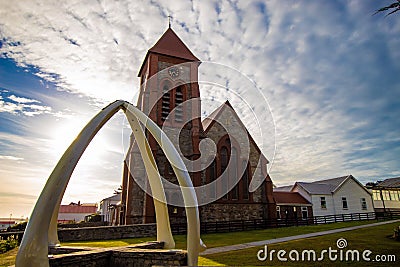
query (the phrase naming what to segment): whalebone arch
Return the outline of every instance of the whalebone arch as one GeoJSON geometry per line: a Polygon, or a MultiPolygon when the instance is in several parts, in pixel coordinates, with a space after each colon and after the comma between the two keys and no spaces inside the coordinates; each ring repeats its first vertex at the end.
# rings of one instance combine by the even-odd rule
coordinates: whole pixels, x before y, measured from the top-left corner
{"type": "Polygon", "coordinates": [[[189,175],[182,159],[172,143],[164,132],[150,119],[136,107],[125,101],[119,100],[112,103],[100,111],[82,130],[78,136],[67,149],[51,173],[35,205],[26,229],[17,255],[16,262],[16,267],[37,266],[49,266],[48,251],[48,246],[59,246],[57,231],[57,218],[60,204],[73,171],[83,153],[99,130],[104,126],[106,122],[120,110],[124,111],[138,144],[152,191],[156,214],[157,230],[157,241],[164,242],[167,249],[175,246],[171,231],[165,195],[159,172],[147,140],[143,131],[141,124],[150,132],[163,150],[175,173],[181,188],[186,210],[188,227],[187,243],[188,265],[197,265],[199,250],[204,246],[200,238],[200,228],[197,198],[189,175]]]}

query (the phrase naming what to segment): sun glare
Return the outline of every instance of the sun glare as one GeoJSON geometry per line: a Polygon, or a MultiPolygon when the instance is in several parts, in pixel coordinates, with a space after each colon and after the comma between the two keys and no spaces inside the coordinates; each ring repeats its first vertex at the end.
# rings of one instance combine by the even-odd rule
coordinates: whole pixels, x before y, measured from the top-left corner
{"type": "MultiPolygon", "coordinates": [[[[84,118],[79,118],[75,117],[58,121],[54,126],[52,133],[52,137],[51,141],[52,145],[52,154],[58,158],[60,158],[65,151],[69,146],[77,137],[88,121],[88,119],[84,118]]],[[[94,138],[86,150],[84,154],[85,162],[91,164],[97,162],[99,158],[103,155],[104,148],[108,146],[107,140],[101,130],[94,138]]]]}

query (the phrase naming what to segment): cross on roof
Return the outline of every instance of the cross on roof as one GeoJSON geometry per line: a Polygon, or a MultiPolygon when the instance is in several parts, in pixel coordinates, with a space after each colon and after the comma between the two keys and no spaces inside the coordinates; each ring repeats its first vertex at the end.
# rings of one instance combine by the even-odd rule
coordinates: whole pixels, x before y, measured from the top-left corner
{"type": "Polygon", "coordinates": [[[168,23],[170,29],[171,27],[171,22],[172,16],[170,15],[168,15],[168,23]]]}

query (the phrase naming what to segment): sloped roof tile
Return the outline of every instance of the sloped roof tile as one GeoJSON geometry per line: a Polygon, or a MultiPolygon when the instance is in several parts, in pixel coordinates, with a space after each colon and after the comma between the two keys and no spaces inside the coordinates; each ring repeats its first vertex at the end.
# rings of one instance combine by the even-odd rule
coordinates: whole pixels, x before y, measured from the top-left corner
{"type": "Polygon", "coordinates": [[[302,205],[306,204],[310,204],[310,202],[308,201],[298,193],[296,192],[273,192],[273,196],[276,202],[276,204],[302,204],[302,205]]]}

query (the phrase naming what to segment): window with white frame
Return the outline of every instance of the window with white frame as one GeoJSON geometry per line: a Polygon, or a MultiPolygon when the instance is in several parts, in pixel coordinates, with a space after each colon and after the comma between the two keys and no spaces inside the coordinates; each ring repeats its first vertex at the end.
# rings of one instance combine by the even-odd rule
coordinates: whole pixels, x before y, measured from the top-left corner
{"type": "Polygon", "coordinates": [[[277,218],[278,219],[280,219],[281,218],[280,207],[281,206],[276,206],[277,218]]]}
{"type": "Polygon", "coordinates": [[[320,201],[321,209],[326,209],[327,207],[326,202],[326,198],[324,197],[320,197],[320,201]]]}
{"type": "Polygon", "coordinates": [[[308,208],[306,207],[301,207],[302,219],[307,219],[308,217],[308,208]]]}
{"type": "Polygon", "coordinates": [[[361,204],[362,210],[367,210],[367,203],[365,198],[361,198],[361,204]]]}
{"type": "Polygon", "coordinates": [[[348,209],[347,197],[346,199],[346,197],[342,197],[342,208],[344,209],[348,209]]]}

